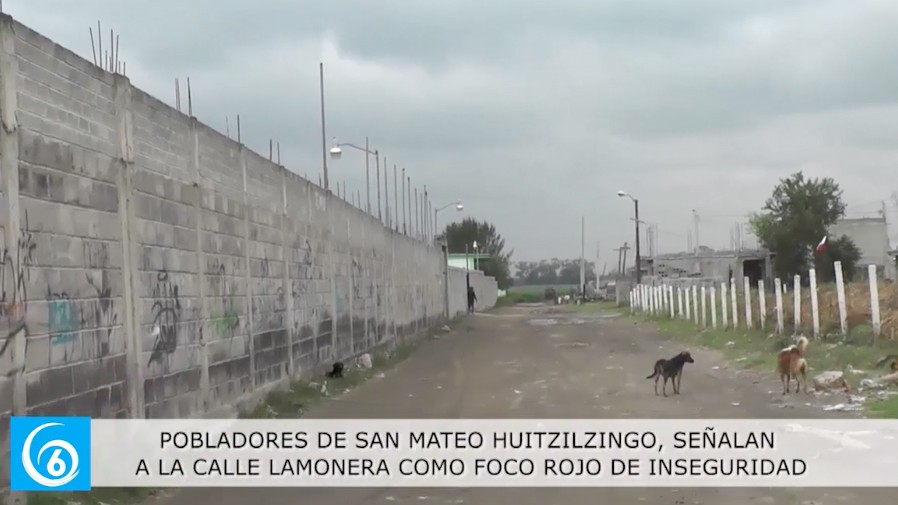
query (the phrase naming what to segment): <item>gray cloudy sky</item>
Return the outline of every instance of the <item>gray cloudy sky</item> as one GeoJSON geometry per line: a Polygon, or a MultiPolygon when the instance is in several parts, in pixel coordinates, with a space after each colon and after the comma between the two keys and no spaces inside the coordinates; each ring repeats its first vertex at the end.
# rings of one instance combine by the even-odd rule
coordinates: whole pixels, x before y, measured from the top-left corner
{"type": "MultiPolygon", "coordinates": [[[[832,176],[843,186],[851,215],[871,215],[887,199],[889,218],[898,219],[898,206],[889,197],[898,187],[898,70],[893,53],[898,44],[898,3],[893,0],[731,0],[456,1],[117,0],[5,0],[3,9],[24,23],[88,58],[91,53],[88,29],[100,18],[104,31],[114,28],[121,36],[121,53],[134,84],[173,104],[175,77],[191,79],[195,113],[203,121],[224,132],[226,115],[240,114],[244,138],[256,151],[267,152],[269,137],[279,140],[286,166],[317,181],[321,168],[317,62],[325,62],[328,135],[360,144],[367,134],[392,164],[409,169],[413,184],[427,184],[436,204],[462,198],[466,208],[462,215],[493,221],[519,259],[580,256],[580,216],[586,215],[588,257],[601,245],[601,263],[614,264],[611,249],[632,238],[632,204],[615,196],[623,188],[640,198],[641,218],[658,226],[660,246],[665,252],[685,249],[693,208],[702,216],[701,243],[726,248],[733,224],[761,206],[779,178],[801,169],[811,176],[832,176]]],[[[330,166],[330,177],[364,193],[364,158],[349,152],[330,166]]]]}

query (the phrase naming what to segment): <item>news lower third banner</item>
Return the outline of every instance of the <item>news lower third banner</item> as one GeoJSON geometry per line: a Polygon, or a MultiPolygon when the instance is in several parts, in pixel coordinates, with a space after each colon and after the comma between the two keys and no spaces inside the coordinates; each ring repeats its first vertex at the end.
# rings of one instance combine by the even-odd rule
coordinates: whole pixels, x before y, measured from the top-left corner
{"type": "Polygon", "coordinates": [[[65,417],[13,417],[11,423],[11,489],[15,491],[73,491],[101,487],[890,487],[898,487],[898,422],[887,420],[808,420],[804,419],[688,420],[639,419],[603,420],[510,420],[371,420],[321,419],[277,420],[118,420],[65,417]]]}

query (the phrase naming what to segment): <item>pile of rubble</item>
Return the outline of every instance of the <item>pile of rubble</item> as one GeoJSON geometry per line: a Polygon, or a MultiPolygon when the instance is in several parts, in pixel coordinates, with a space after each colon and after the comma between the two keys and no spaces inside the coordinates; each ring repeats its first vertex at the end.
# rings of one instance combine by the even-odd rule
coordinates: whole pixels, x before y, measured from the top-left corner
{"type": "Polygon", "coordinates": [[[865,375],[863,371],[859,371],[849,366],[845,372],[839,371],[828,371],[820,373],[813,378],[815,396],[823,396],[835,393],[847,393],[847,402],[823,406],[826,411],[861,411],[865,402],[871,400],[883,400],[898,393],[898,391],[886,389],[890,386],[898,384],[898,371],[876,378],[861,378],[856,389],[852,389],[847,376],[865,375]]]}

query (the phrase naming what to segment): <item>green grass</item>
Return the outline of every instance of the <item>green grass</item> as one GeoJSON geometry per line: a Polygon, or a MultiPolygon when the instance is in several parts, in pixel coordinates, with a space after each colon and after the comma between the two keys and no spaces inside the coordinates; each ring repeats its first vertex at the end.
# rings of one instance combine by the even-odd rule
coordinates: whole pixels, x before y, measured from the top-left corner
{"type": "Polygon", "coordinates": [[[326,379],[328,396],[324,395],[321,390],[325,379],[319,378],[294,382],[288,389],[271,392],[267,398],[252,410],[241,415],[242,418],[274,419],[297,418],[301,417],[312,407],[329,396],[337,395],[348,389],[356,387],[367,381],[372,377],[394,366],[408,358],[421,341],[415,341],[414,343],[398,346],[390,353],[378,353],[372,355],[372,369],[364,370],[356,368],[348,368],[345,372],[343,377],[338,379],[326,379]]]}
{"type": "MultiPolygon", "coordinates": [[[[328,397],[341,394],[346,390],[359,386],[374,376],[385,371],[407,359],[425,338],[420,338],[409,343],[397,346],[390,352],[372,353],[372,368],[368,370],[347,367],[344,377],[339,379],[327,379],[327,397],[322,393],[321,388],[324,378],[304,379],[292,383],[288,389],[271,392],[253,410],[241,413],[240,418],[273,419],[286,419],[302,417],[312,407],[328,397]]],[[[28,493],[27,505],[69,505],[76,503],[83,505],[129,505],[141,502],[159,493],[159,490],[146,488],[96,488],[89,492],[71,493],[52,492],[48,493],[28,493]]],[[[431,338],[442,330],[435,328],[426,336],[431,338]]]]}
{"type": "Polygon", "coordinates": [[[499,307],[503,307],[512,306],[521,303],[536,303],[546,301],[543,292],[538,293],[529,291],[508,291],[506,295],[497,299],[496,306],[499,307]]]}
{"type": "Polygon", "coordinates": [[[891,419],[898,418],[898,396],[892,396],[885,399],[870,404],[867,410],[871,417],[891,419]]]}
{"type": "Polygon", "coordinates": [[[567,294],[577,290],[577,284],[560,284],[550,285],[517,285],[509,287],[507,291],[510,293],[534,293],[542,296],[547,288],[552,288],[559,294],[567,294]]]}
{"type": "MultiPolygon", "coordinates": [[[[775,353],[792,343],[792,336],[777,336],[758,330],[724,330],[698,327],[694,322],[677,319],[656,319],[640,315],[631,316],[652,323],[662,332],[676,337],[688,345],[720,350],[726,358],[738,366],[775,374],[775,353]]],[[[882,339],[873,344],[871,339],[863,337],[863,328],[847,337],[828,336],[818,339],[811,339],[807,354],[811,378],[822,371],[835,370],[844,372],[851,388],[856,389],[862,379],[881,375],[887,371],[875,368],[875,364],[887,354],[898,354],[898,343],[882,339]]],[[[891,397],[885,400],[868,400],[865,405],[872,415],[898,419],[898,398],[891,397]]]]}

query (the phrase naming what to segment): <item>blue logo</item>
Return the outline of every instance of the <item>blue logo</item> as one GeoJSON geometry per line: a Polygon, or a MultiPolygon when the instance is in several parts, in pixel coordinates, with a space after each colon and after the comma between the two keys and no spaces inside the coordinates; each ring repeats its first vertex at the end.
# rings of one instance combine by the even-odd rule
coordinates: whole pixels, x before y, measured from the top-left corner
{"type": "Polygon", "coordinates": [[[90,417],[12,417],[10,421],[10,491],[87,491],[91,489],[90,469],[91,435],[90,417]]]}

